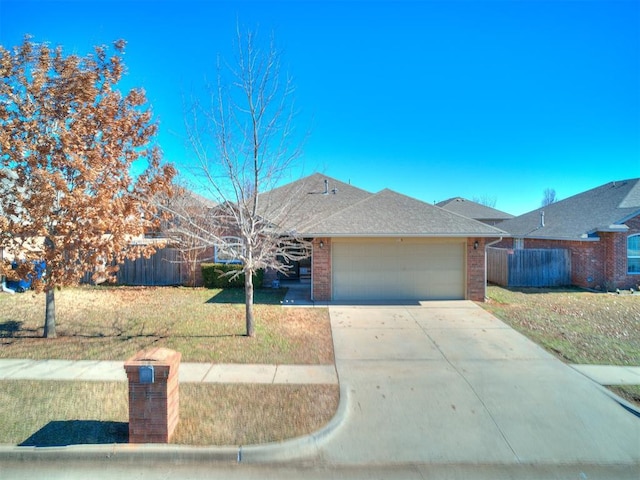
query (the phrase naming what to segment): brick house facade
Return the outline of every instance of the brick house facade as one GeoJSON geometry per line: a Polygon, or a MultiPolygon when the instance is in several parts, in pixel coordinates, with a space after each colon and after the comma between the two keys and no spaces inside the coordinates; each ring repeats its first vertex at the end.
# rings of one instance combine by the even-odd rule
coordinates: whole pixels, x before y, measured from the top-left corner
{"type": "MultiPolygon", "coordinates": [[[[640,274],[628,274],[627,246],[629,237],[640,234],[640,214],[624,222],[628,230],[624,232],[612,232],[604,231],[596,232],[595,236],[584,240],[571,240],[532,238],[524,238],[522,247],[526,249],[552,249],[559,248],[569,250],[571,259],[571,280],[573,285],[581,287],[599,290],[620,288],[618,289],[640,288],[640,274]]],[[[514,239],[508,238],[501,241],[496,247],[505,248],[514,248],[514,239]]]]}

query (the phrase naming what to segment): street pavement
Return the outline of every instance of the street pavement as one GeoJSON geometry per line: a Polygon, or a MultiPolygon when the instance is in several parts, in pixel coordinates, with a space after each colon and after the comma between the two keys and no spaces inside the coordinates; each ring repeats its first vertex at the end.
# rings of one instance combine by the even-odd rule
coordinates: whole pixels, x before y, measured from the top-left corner
{"type": "MultiPolygon", "coordinates": [[[[0,447],[0,478],[35,478],[46,471],[46,478],[107,478],[124,477],[147,478],[352,478],[513,478],[640,479],[640,416],[632,407],[586,376],[596,373],[563,363],[470,301],[456,301],[390,306],[330,306],[330,313],[341,399],[335,418],[323,429],[307,437],[266,445],[221,448],[145,445],[74,446],[58,448],[0,447]]],[[[193,381],[208,379],[214,365],[194,372],[193,381]]],[[[277,369],[258,377],[275,382],[277,369]]],[[[608,371],[612,378],[620,377],[618,369],[608,371]]],[[[599,369],[604,384],[607,369],[599,369]]],[[[7,378],[17,378],[15,368],[7,378]]],[[[635,375],[633,367],[624,374],[635,375]]],[[[331,377],[330,368],[322,374],[331,377]]],[[[0,362],[0,379],[4,370],[0,362]]]]}

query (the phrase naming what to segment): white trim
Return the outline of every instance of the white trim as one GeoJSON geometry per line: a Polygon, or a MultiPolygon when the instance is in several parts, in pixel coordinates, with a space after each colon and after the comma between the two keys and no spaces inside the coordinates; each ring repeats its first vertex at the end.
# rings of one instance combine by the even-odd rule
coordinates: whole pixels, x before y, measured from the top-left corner
{"type": "Polygon", "coordinates": [[[438,239],[443,238],[504,238],[511,237],[511,235],[505,232],[497,232],[495,233],[487,234],[472,233],[450,234],[446,233],[440,234],[422,234],[400,233],[372,233],[352,234],[314,233],[304,233],[304,237],[319,238],[401,238],[423,238],[425,239],[434,238],[438,239]]]}

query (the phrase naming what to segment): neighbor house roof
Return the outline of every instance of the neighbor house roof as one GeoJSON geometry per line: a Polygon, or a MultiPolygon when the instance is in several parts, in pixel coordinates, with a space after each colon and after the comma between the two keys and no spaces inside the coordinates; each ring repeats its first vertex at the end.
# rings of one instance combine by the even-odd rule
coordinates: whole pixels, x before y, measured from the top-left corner
{"type": "Polygon", "coordinates": [[[454,197],[438,203],[436,205],[447,210],[454,212],[469,218],[482,221],[499,221],[513,218],[514,216],[510,214],[461,197],[454,197]]]}
{"type": "Polygon", "coordinates": [[[517,237],[556,239],[583,240],[596,237],[596,232],[617,231],[626,231],[625,221],[640,214],[640,179],[634,179],[612,182],[537,209],[499,224],[500,228],[517,237]]]}
{"type": "Polygon", "coordinates": [[[274,219],[280,215],[280,220],[273,222],[282,228],[310,236],[465,236],[493,237],[506,235],[504,231],[496,228],[418,200],[386,189],[374,194],[357,188],[321,174],[315,174],[261,195],[261,211],[265,218],[274,219]],[[282,205],[294,208],[287,216],[282,205]]]}

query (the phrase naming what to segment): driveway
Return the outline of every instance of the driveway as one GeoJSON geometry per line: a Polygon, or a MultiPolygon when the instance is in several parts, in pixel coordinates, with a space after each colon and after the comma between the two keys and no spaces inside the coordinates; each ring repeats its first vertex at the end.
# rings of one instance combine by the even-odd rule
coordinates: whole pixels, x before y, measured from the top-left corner
{"type": "Polygon", "coordinates": [[[449,302],[429,302],[419,306],[368,307],[330,307],[337,368],[343,396],[341,406],[343,421],[317,444],[323,460],[332,465],[360,464],[435,463],[449,464],[624,465],[633,468],[640,465],[640,419],[624,409],[601,387],[564,364],[472,302],[453,301],[449,302]]]}

